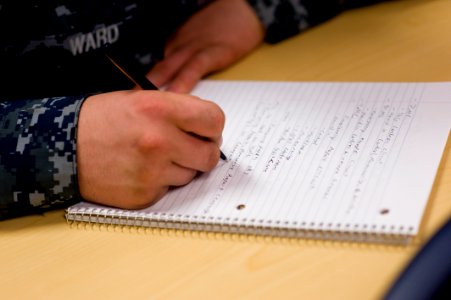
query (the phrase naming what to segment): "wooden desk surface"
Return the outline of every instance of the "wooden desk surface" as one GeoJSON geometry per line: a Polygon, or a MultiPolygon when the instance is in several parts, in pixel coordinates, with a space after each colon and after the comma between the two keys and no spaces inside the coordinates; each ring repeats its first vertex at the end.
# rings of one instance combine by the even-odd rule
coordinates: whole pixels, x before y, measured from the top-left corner
{"type": "MultiPolygon", "coordinates": [[[[240,237],[231,235],[198,234],[159,230],[139,230],[131,228],[114,228],[102,226],[71,226],[66,223],[62,211],[0,222],[0,298],[5,299],[268,299],[379,299],[404,265],[415,253],[419,247],[451,214],[451,142],[448,143],[429,201],[418,243],[407,247],[393,247],[351,243],[240,237]]],[[[385,3],[344,13],[331,21],[275,46],[266,45],[228,70],[211,77],[217,79],[296,80],[305,81],[451,81],[451,0],[404,0],[385,3]]]]}

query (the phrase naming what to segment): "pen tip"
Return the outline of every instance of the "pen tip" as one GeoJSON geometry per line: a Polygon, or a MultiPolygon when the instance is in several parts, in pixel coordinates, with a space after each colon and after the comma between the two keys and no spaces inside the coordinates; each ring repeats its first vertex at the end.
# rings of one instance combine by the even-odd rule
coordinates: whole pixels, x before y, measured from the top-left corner
{"type": "Polygon", "coordinates": [[[221,150],[220,153],[220,158],[225,161],[227,160],[227,158],[223,152],[221,150]]]}

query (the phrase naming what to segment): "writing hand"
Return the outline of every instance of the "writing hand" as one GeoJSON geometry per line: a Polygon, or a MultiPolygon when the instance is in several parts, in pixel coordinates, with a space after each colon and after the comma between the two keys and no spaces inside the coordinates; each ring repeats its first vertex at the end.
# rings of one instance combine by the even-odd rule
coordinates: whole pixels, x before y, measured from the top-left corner
{"type": "Polygon", "coordinates": [[[264,33],[261,25],[257,17],[245,0],[217,0],[208,5],[189,19],[183,24],[166,45],[165,54],[165,59],[157,64],[148,75],[149,79],[158,86],[167,86],[167,90],[178,92],[189,92],[203,76],[226,67],[237,61],[251,51],[262,42],[264,33]]]}
{"type": "Polygon", "coordinates": [[[162,197],[170,186],[182,186],[191,181],[198,171],[206,172],[215,167],[219,158],[219,146],[224,123],[224,115],[221,109],[213,102],[202,100],[197,97],[166,92],[133,90],[107,93],[91,96],[84,103],[81,109],[78,126],[77,145],[78,176],[81,195],[86,200],[105,205],[130,209],[142,208],[148,206],[162,197]],[[196,139],[195,135],[205,137],[196,139]]]}

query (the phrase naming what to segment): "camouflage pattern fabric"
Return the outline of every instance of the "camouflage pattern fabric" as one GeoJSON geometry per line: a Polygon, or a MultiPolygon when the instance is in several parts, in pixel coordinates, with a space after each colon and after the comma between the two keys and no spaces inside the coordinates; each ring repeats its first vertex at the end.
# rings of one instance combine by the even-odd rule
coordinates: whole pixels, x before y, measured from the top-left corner
{"type": "Polygon", "coordinates": [[[52,208],[62,207],[79,200],[78,193],[76,170],[76,125],[79,110],[84,98],[62,97],[31,100],[0,102],[0,114],[1,118],[0,137],[1,144],[0,151],[0,219],[43,211],[52,208]]]}
{"type": "Polygon", "coordinates": [[[248,2],[254,8],[266,31],[265,41],[269,43],[276,43],[288,38],[316,25],[325,22],[343,11],[348,9],[380,2],[380,0],[248,0],[248,2]]]}
{"type": "MultiPolygon", "coordinates": [[[[165,40],[183,21],[212,0],[98,0],[94,1],[82,0],[16,1],[0,0],[0,68],[2,83],[0,94],[0,220],[65,207],[81,200],[77,183],[76,144],[76,133],[78,114],[83,101],[88,95],[115,90],[131,88],[133,84],[104,59],[103,44],[112,44],[112,50],[127,58],[131,68],[138,72],[147,72],[155,62],[161,59],[165,40]]],[[[278,42],[334,16],[347,6],[376,1],[340,0],[247,0],[266,28],[266,41],[270,43],[278,42]]]]}
{"type": "Polygon", "coordinates": [[[126,78],[105,58],[102,47],[106,42],[113,45],[112,51],[126,54],[130,67],[143,72],[149,70],[152,65],[161,58],[165,39],[185,18],[210,1],[206,0],[171,0],[159,1],[137,0],[100,0],[94,1],[62,0],[20,2],[0,0],[0,60],[2,83],[0,94],[0,220],[66,207],[81,200],[77,180],[76,147],[76,132],[78,116],[82,103],[88,95],[115,90],[132,88],[133,84],[126,78]],[[167,17],[170,10],[171,18],[167,17]]]}

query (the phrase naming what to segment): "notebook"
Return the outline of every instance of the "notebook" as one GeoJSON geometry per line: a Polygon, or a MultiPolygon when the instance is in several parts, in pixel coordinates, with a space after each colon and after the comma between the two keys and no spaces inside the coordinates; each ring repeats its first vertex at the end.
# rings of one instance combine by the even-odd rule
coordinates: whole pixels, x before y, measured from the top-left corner
{"type": "Polygon", "coordinates": [[[184,187],[173,189],[153,206],[140,210],[124,210],[82,202],[68,208],[66,214],[67,221],[75,222],[102,223],[124,226],[134,226],[288,237],[391,243],[409,243],[417,234],[451,127],[451,82],[420,83],[374,82],[298,82],[230,81],[204,80],[199,83],[192,94],[217,102],[227,115],[221,150],[228,156],[227,162],[220,161],[213,171],[204,174],[184,187]]]}

